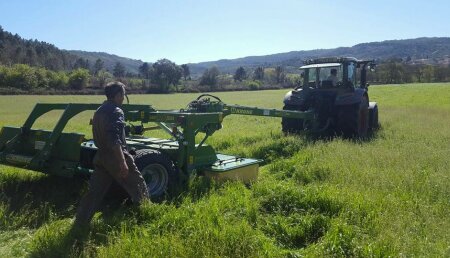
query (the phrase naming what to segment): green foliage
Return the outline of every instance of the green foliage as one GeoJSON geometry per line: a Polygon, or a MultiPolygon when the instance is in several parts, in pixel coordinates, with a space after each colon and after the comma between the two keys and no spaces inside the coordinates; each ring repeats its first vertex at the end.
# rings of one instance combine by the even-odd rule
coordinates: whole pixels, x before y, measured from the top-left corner
{"type": "Polygon", "coordinates": [[[114,76],[110,73],[104,69],[101,69],[97,74],[97,75],[94,79],[96,83],[93,84],[97,86],[98,87],[104,87],[106,84],[114,79],[114,76]]]}
{"type": "Polygon", "coordinates": [[[35,88],[39,85],[38,82],[38,78],[34,69],[27,65],[21,64],[16,64],[10,69],[8,74],[6,76],[6,81],[5,85],[8,87],[11,87],[25,90],[29,90],[35,88]]]}
{"type": "Polygon", "coordinates": [[[88,70],[90,69],[90,65],[88,60],[87,59],[79,58],[75,61],[75,62],[73,66],[73,69],[78,69],[80,68],[88,70]]]}
{"type": "Polygon", "coordinates": [[[286,75],[284,71],[284,68],[282,66],[278,66],[276,67],[275,68],[275,78],[277,83],[281,83],[284,82],[285,77],[286,75]]]}
{"type": "Polygon", "coordinates": [[[93,73],[94,75],[98,75],[98,74],[104,67],[104,62],[99,58],[98,58],[95,63],[93,69],[93,73]]]}
{"type": "Polygon", "coordinates": [[[151,68],[149,64],[146,62],[145,62],[140,66],[139,67],[139,74],[145,79],[149,79],[150,77],[150,68],[151,68]]]}
{"type": "Polygon", "coordinates": [[[264,78],[264,68],[262,67],[257,67],[254,71],[253,75],[253,79],[256,80],[263,80],[264,78]]]}
{"type": "Polygon", "coordinates": [[[160,59],[152,65],[151,75],[151,79],[154,83],[158,84],[160,88],[160,92],[169,92],[170,85],[177,87],[182,75],[182,68],[171,61],[167,59],[160,59]]]}
{"type": "Polygon", "coordinates": [[[258,90],[260,88],[261,84],[257,81],[248,81],[247,83],[247,87],[251,90],[258,90]]]}
{"type": "Polygon", "coordinates": [[[241,67],[237,68],[233,77],[235,81],[241,81],[247,78],[247,74],[244,68],[245,67],[239,66],[241,67]]]}
{"type": "Polygon", "coordinates": [[[55,71],[60,70],[67,70],[72,68],[72,64],[75,62],[77,57],[63,50],[58,49],[53,45],[45,42],[34,40],[27,40],[22,38],[17,34],[13,35],[12,33],[5,31],[0,25],[0,64],[26,64],[32,66],[38,66],[55,71]]]}
{"type": "Polygon", "coordinates": [[[186,80],[189,78],[190,80],[190,69],[188,65],[187,64],[183,64],[181,65],[182,71],[182,75],[185,81],[186,80]]]}
{"type": "Polygon", "coordinates": [[[119,78],[121,78],[125,76],[126,72],[125,68],[120,62],[116,62],[116,63],[113,69],[113,73],[114,77],[119,78]]]}
{"type": "Polygon", "coordinates": [[[295,88],[296,87],[301,86],[302,77],[298,74],[287,74],[285,78],[284,84],[285,82],[285,87],[291,88],[295,88]]]}
{"type": "Polygon", "coordinates": [[[450,67],[441,65],[410,65],[400,62],[394,60],[389,62],[378,64],[375,72],[368,72],[368,81],[372,82],[390,84],[395,84],[417,82],[445,82],[450,80],[450,67]]]}
{"type": "Polygon", "coordinates": [[[216,85],[217,87],[218,77],[220,73],[220,72],[217,67],[211,67],[213,68],[206,69],[203,74],[200,80],[199,84],[202,85],[206,85],[210,86],[211,89],[215,88],[216,85]]]}
{"type": "Polygon", "coordinates": [[[68,81],[69,85],[71,88],[76,90],[80,90],[86,87],[90,77],[89,72],[88,70],[81,68],[74,70],[70,73],[68,81]]]}

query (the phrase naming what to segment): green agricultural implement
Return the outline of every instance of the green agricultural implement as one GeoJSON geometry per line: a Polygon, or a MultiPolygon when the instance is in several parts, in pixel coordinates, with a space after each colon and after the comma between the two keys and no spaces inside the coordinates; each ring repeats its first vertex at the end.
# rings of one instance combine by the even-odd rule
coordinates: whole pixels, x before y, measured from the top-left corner
{"type": "MultiPolygon", "coordinates": [[[[208,94],[204,94],[188,104],[187,109],[173,110],[156,110],[150,105],[135,105],[127,104],[122,107],[128,124],[126,128],[128,147],[134,156],[136,164],[143,175],[152,196],[163,196],[168,190],[175,189],[180,182],[184,182],[192,174],[202,175],[219,180],[234,179],[250,182],[256,179],[261,160],[222,154],[215,151],[212,146],[207,145],[205,141],[218,130],[222,128],[223,118],[232,114],[273,117],[281,117],[283,121],[283,129],[294,129],[298,131],[319,132],[324,131],[323,108],[314,104],[305,109],[304,105],[298,110],[277,110],[226,104],[216,97],[208,94]],[[168,139],[143,137],[145,131],[161,129],[169,135],[168,139]]],[[[0,134],[0,163],[50,174],[70,177],[79,174],[91,174],[94,168],[93,161],[97,148],[93,140],[85,139],[85,135],[77,133],[67,133],[62,131],[71,118],[84,111],[97,109],[100,104],[47,104],[37,103],[22,127],[2,127],[0,134]],[[38,118],[53,110],[64,110],[53,130],[34,129],[33,125],[38,118]]],[[[291,100],[303,94],[298,88],[290,93],[288,99],[294,108],[297,102],[291,100]]],[[[314,92],[314,90],[303,87],[304,92],[314,92]]],[[[310,77],[306,75],[304,79],[307,83],[310,77]]],[[[344,64],[344,74],[348,71],[344,64]]]]}
{"type": "MultiPolygon", "coordinates": [[[[237,179],[248,183],[257,177],[259,160],[216,153],[212,146],[205,144],[206,139],[222,127],[224,117],[233,114],[275,117],[288,117],[293,119],[314,120],[314,113],[310,111],[302,112],[255,108],[236,105],[226,105],[216,97],[204,94],[190,103],[187,109],[175,110],[156,110],[150,105],[136,105],[126,104],[122,106],[128,124],[126,128],[127,134],[127,144],[130,150],[135,153],[135,162],[142,173],[152,196],[163,195],[166,191],[193,173],[210,177],[220,180],[225,179],[237,179]],[[169,139],[143,137],[144,132],[155,129],[162,129],[169,135],[169,139]],[[144,127],[151,122],[152,126],[144,127]],[[197,144],[196,138],[200,139],[197,144]]],[[[70,177],[79,174],[89,174],[93,172],[93,159],[97,149],[93,140],[87,140],[83,134],[63,132],[64,127],[71,118],[84,111],[97,109],[100,104],[47,104],[37,103],[22,127],[2,127],[0,134],[0,163],[50,174],[70,177]],[[52,131],[31,128],[39,117],[52,110],[63,110],[62,114],[52,131]]]]}

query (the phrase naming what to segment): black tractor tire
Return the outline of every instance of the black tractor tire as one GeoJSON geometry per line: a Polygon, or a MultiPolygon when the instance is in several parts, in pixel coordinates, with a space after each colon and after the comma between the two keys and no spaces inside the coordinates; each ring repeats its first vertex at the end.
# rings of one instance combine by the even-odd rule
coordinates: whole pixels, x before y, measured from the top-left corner
{"type": "MultiPolygon", "coordinates": [[[[283,117],[281,122],[282,128],[282,132],[286,134],[291,133],[298,133],[304,130],[304,123],[303,119],[299,119],[285,118],[283,117]]],[[[289,105],[285,105],[282,110],[300,111],[300,107],[299,106],[289,105]]]]}
{"type": "Polygon", "coordinates": [[[363,96],[360,103],[353,105],[344,106],[340,107],[338,114],[337,128],[345,137],[352,138],[366,138],[369,127],[369,113],[368,109],[369,105],[367,96],[363,96]]]}
{"type": "Polygon", "coordinates": [[[178,182],[179,176],[178,170],[170,158],[166,155],[158,151],[149,149],[136,150],[135,163],[142,175],[147,185],[148,190],[151,197],[159,197],[171,191],[175,186],[176,188],[178,182]]]}

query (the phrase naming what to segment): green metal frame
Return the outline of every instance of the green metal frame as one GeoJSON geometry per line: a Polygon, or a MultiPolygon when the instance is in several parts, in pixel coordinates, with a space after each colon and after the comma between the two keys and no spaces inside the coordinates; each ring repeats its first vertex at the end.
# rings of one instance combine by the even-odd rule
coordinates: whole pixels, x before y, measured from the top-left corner
{"type": "MultiPolygon", "coordinates": [[[[207,138],[221,128],[224,117],[234,114],[258,116],[298,118],[309,120],[315,119],[313,111],[302,112],[271,109],[265,109],[235,105],[227,105],[220,101],[212,101],[208,99],[201,102],[201,106],[192,106],[186,110],[156,110],[150,105],[122,105],[127,122],[155,123],[171,136],[171,140],[166,140],[166,144],[160,144],[162,139],[148,140],[151,139],[137,135],[127,136],[128,146],[140,149],[147,148],[156,149],[167,153],[172,159],[179,170],[188,175],[193,172],[212,166],[217,160],[217,154],[212,147],[204,144],[207,138]],[[200,133],[204,133],[204,138],[196,144],[196,136],[200,133]]],[[[89,169],[81,167],[79,162],[74,162],[79,155],[84,140],[84,135],[77,134],[73,137],[62,132],[69,120],[79,113],[90,110],[96,110],[101,104],[82,104],[78,103],[60,104],[51,104],[37,103],[21,128],[7,128],[8,133],[15,136],[0,133],[0,163],[7,164],[43,172],[70,176],[77,172],[90,172],[89,169]],[[39,117],[53,110],[64,110],[61,116],[52,131],[35,130],[31,128],[39,117]],[[69,153],[70,158],[61,161],[55,153],[55,149],[70,143],[60,141],[70,141],[71,146],[78,144],[78,148],[69,153]],[[38,142],[43,144],[39,148],[35,147],[31,156],[27,156],[20,152],[23,144],[32,142],[38,142]]],[[[92,149],[96,150],[94,143],[90,142],[92,149]]]]}

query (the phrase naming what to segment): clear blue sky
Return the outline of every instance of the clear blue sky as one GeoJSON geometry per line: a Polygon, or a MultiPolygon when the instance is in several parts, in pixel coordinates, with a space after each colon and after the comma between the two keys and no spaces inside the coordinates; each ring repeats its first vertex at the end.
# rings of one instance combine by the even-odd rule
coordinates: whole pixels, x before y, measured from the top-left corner
{"type": "Polygon", "coordinates": [[[300,50],[349,46],[365,42],[422,37],[450,37],[450,0],[409,1],[403,0],[371,0],[349,1],[315,0],[303,1],[299,0],[275,1],[257,0],[253,1],[237,0],[200,0],[132,1],[59,0],[25,1],[0,0],[0,24],[5,30],[18,34],[24,38],[49,42],[63,49],[105,52],[121,56],[153,62],[161,58],[167,58],[179,64],[190,62],[196,62],[235,58],[253,55],[261,55],[300,50]]]}

